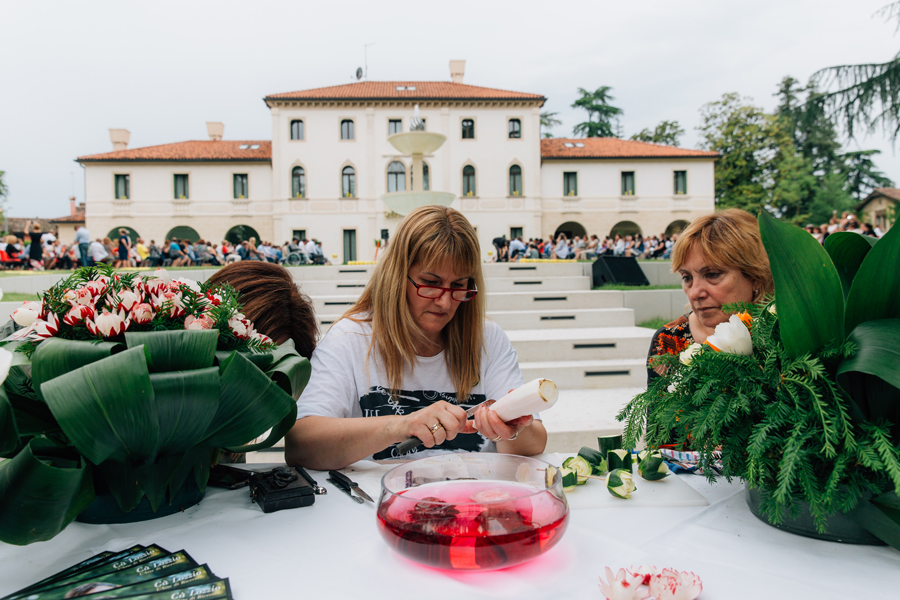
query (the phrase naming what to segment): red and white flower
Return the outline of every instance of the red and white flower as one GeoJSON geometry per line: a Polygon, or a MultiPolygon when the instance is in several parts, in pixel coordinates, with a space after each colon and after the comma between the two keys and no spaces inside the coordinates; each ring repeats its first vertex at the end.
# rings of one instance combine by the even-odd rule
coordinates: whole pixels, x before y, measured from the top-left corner
{"type": "Polygon", "coordinates": [[[107,278],[104,277],[97,280],[89,281],[82,286],[82,289],[87,289],[95,298],[104,295],[108,289],[107,278]]]}
{"type": "Polygon", "coordinates": [[[43,303],[34,301],[25,301],[21,306],[12,313],[13,320],[19,325],[23,327],[28,327],[34,323],[38,319],[39,319],[43,310],[43,303]]]}
{"type": "Polygon", "coordinates": [[[39,319],[33,322],[31,329],[32,330],[31,337],[40,339],[44,339],[55,336],[59,330],[59,319],[54,313],[50,312],[45,319],[39,319]]]}
{"type": "Polygon", "coordinates": [[[105,311],[98,315],[93,320],[89,319],[85,320],[88,330],[95,335],[99,334],[107,338],[116,336],[124,332],[130,326],[130,318],[122,311],[115,313],[105,311]]]}
{"type": "Polygon", "coordinates": [[[194,292],[198,294],[200,293],[200,285],[196,281],[183,278],[179,278],[171,281],[169,286],[170,290],[175,291],[180,291],[181,286],[186,286],[194,292]]]}
{"type": "Polygon", "coordinates": [[[214,320],[205,314],[198,317],[192,315],[188,315],[185,320],[185,330],[196,330],[211,329],[214,325],[214,320]]]}
{"type": "Polygon", "coordinates": [[[81,287],[75,290],[67,290],[63,297],[71,304],[73,305],[91,306],[94,302],[94,295],[91,290],[85,287],[81,287]]]}
{"type": "Polygon", "coordinates": [[[610,568],[606,566],[606,581],[601,576],[599,586],[601,591],[608,600],[635,600],[637,592],[642,580],[641,576],[633,574],[621,568],[615,576],[610,568]]]}
{"type": "Polygon", "coordinates": [[[133,307],[131,314],[131,318],[135,323],[142,324],[148,323],[154,318],[155,314],[152,306],[147,303],[140,303],[133,307]]]}
{"type": "Polygon", "coordinates": [[[68,325],[73,326],[81,324],[87,319],[93,319],[96,313],[93,307],[80,304],[75,304],[66,314],[63,319],[63,322],[68,325]]]}
{"type": "Polygon", "coordinates": [[[130,311],[134,306],[141,303],[143,299],[142,295],[138,292],[126,289],[117,292],[116,296],[118,303],[117,309],[120,310],[130,311]]]}
{"type": "Polygon", "coordinates": [[[670,569],[664,569],[661,573],[651,578],[648,592],[659,600],[694,600],[702,592],[702,580],[692,572],[680,572],[670,569]]]}
{"type": "Polygon", "coordinates": [[[207,292],[206,299],[208,302],[209,307],[217,307],[221,304],[222,300],[221,295],[212,293],[213,292],[207,292]]]}
{"type": "Polygon", "coordinates": [[[273,345],[275,344],[273,340],[267,336],[256,331],[250,338],[257,341],[263,345],[273,345]]]}
{"type": "Polygon", "coordinates": [[[236,337],[242,339],[248,339],[253,336],[255,330],[251,322],[241,313],[236,313],[227,323],[236,337]]]}
{"type": "Polygon", "coordinates": [[[158,311],[162,309],[163,305],[167,302],[171,303],[168,313],[170,317],[175,318],[185,315],[181,301],[182,297],[181,293],[167,290],[158,295],[151,296],[151,305],[158,311]]]}

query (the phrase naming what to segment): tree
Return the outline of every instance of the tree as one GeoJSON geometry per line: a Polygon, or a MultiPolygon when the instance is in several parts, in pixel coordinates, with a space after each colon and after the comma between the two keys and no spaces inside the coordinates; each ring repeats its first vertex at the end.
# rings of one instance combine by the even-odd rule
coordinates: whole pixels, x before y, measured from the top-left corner
{"type": "Polygon", "coordinates": [[[543,130],[545,128],[549,131],[543,132],[543,137],[548,138],[552,138],[553,136],[549,130],[556,126],[561,125],[562,121],[554,117],[558,116],[558,112],[548,112],[550,111],[540,113],[540,126],[543,130]]]}
{"type": "Polygon", "coordinates": [[[872,159],[874,155],[879,154],[880,150],[863,150],[844,153],[841,157],[843,161],[842,169],[846,179],[846,188],[850,195],[855,198],[857,202],[862,201],[875,187],[893,187],[893,181],[878,170],[872,159]]]}
{"type": "Polygon", "coordinates": [[[677,147],[679,146],[679,139],[685,132],[677,121],[670,121],[664,120],[652,130],[646,128],[631,137],[632,140],[654,143],[677,147]]]}
{"type": "Polygon", "coordinates": [[[815,190],[814,197],[809,210],[808,222],[814,225],[827,224],[835,212],[839,215],[845,210],[849,210],[857,203],[846,189],[846,177],[841,173],[828,173],[823,179],[821,186],[815,190]]]}
{"type": "Polygon", "coordinates": [[[610,93],[612,88],[608,86],[602,86],[591,92],[582,88],[577,89],[582,96],[572,104],[572,108],[580,108],[588,111],[588,120],[575,126],[574,135],[588,137],[617,137],[618,124],[617,117],[623,114],[623,110],[608,103],[615,99],[610,93]]]}
{"type": "Polygon", "coordinates": [[[6,230],[5,226],[6,218],[4,212],[6,201],[8,194],[8,188],[4,181],[5,171],[0,171],[0,226],[4,231],[6,230]]]}
{"type": "Polygon", "coordinates": [[[814,173],[820,178],[841,166],[838,154],[841,145],[838,138],[834,123],[828,115],[823,103],[823,96],[812,82],[803,87],[792,77],[788,76],[783,78],[775,95],[781,100],[774,114],[788,130],[796,148],[804,158],[810,161],[814,173]]]}
{"type": "MultiPolygon", "coordinates": [[[[813,74],[811,81],[825,91],[821,100],[829,115],[842,125],[850,138],[854,138],[857,130],[864,129],[868,133],[880,126],[895,144],[900,133],[900,52],[887,62],[850,65],[841,65],[824,68],[813,74]]],[[[893,2],[876,13],[887,20],[897,21],[900,30],[900,2],[893,2]]]]}

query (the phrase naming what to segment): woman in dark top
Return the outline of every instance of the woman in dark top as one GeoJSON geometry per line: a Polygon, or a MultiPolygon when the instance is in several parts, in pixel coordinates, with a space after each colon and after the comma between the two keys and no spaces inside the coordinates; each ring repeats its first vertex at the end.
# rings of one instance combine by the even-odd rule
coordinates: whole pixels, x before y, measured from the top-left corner
{"type": "Polygon", "coordinates": [[[113,266],[116,268],[129,267],[129,261],[128,256],[132,244],[126,229],[120,227],[119,232],[119,237],[117,254],[118,258],[113,266]]]}
{"type": "Polygon", "coordinates": [[[28,233],[31,241],[29,255],[31,267],[36,270],[44,270],[43,257],[43,249],[41,241],[42,236],[40,223],[30,221],[26,226],[26,230],[31,229],[28,233]]]}
{"type": "Polygon", "coordinates": [[[679,354],[693,343],[703,343],[714,332],[717,325],[728,320],[730,315],[722,311],[722,305],[736,302],[759,303],[775,290],[766,252],[762,244],[756,219],[747,212],[737,209],[730,209],[696,219],[680,236],[672,253],[672,271],[681,274],[683,289],[690,301],[690,312],[659,329],[651,341],[648,359],[648,384],[659,376],[652,366],[652,358],[665,354],[679,354]]]}

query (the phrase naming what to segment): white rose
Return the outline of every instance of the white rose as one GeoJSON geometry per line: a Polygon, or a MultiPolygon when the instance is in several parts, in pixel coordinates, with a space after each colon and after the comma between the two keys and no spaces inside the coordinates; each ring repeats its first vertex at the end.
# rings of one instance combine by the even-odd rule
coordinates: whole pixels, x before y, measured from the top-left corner
{"type": "Polygon", "coordinates": [[[733,354],[744,355],[748,355],[752,354],[753,347],[750,332],[745,324],[738,315],[734,314],[727,321],[716,326],[715,333],[707,338],[706,343],[713,347],[715,350],[733,354]]]}
{"type": "Polygon", "coordinates": [[[702,349],[702,345],[698,343],[691,343],[685,350],[679,354],[679,360],[684,364],[689,366],[691,363],[694,356],[702,349]]]}

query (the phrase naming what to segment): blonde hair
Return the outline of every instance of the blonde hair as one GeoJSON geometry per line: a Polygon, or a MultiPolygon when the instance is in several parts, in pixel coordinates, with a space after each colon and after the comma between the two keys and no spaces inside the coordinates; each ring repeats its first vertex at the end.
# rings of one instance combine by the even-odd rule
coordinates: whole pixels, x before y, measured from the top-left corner
{"type": "Polygon", "coordinates": [[[756,218],[742,210],[733,208],[695,219],[679,236],[672,253],[672,271],[677,273],[689,256],[697,249],[709,265],[719,268],[731,268],[739,270],[753,285],[754,291],[752,302],[757,303],[774,291],[774,284],[766,251],[762,243],[756,218]]]}
{"type": "Polygon", "coordinates": [[[454,316],[441,333],[444,343],[445,359],[459,402],[464,402],[479,379],[483,346],[485,309],[484,286],[478,239],[473,227],[460,212],[446,206],[432,205],[416,209],[402,221],[391,243],[358,301],[342,316],[358,322],[372,322],[372,338],[367,356],[367,364],[374,348],[378,349],[392,394],[397,394],[401,388],[403,367],[407,364],[414,370],[416,360],[415,341],[426,341],[426,336],[419,329],[410,312],[406,296],[409,269],[417,264],[426,269],[448,268],[457,274],[467,274],[479,292],[472,300],[460,303],[454,316]]]}
{"type": "Polygon", "coordinates": [[[32,224],[32,231],[35,232],[40,232],[41,230],[41,224],[36,222],[32,224]]]}

